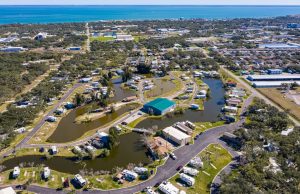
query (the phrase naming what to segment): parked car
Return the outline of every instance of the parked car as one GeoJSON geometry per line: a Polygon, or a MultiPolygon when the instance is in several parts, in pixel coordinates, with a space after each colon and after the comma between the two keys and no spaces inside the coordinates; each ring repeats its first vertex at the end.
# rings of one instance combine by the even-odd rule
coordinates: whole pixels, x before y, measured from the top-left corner
{"type": "Polygon", "coordinates": [[[177,167],[176,170],[179,171],[184,167],[181,165],[177,167]]]}
{"type": "Polygon", "coordinates": [[[174,153],[171,153],[169,154],[172,159],[174,160],[178,159],[177,158],[174,153]]]}

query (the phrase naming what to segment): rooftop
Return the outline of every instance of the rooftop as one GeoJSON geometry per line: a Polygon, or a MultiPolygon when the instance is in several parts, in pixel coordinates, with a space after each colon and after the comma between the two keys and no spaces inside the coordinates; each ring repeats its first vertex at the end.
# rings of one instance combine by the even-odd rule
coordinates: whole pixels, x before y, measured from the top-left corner
{"type": "Polygon", "coordinates": [[[145,106],[150,106],[162,111],[170,107],[171,106],[172,106],[176,103],[172,101],[165,98],[158,98],[145,104],[145,106]]]}

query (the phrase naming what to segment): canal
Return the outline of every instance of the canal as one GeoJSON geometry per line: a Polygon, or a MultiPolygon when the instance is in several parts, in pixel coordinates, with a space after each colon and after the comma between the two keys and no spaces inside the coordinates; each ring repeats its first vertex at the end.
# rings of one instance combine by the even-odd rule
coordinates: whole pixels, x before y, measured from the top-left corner
{"type": "Polygon", "coordinates": [[[5,170],[13,168],[21,163],[25,164],[34,163],[34,167],[38,165],[43,164],[51,169],[61,172],[73,174],[79,173],[80,170],[84,168],[88,170],[98,171],[103,170],[109,171],[116,167],[126,167],[130,163],[137,164],[141,163],[146,164],[150,163],[150,159],[146,156],[146,149],[142,142],[142,138],[140,134],[134,133],[129,133],[120,136],[119,140],[120,144],[116,147],[111,150],[109,156],[104,158],[96,158],[93,160],[84,160],[81,162],[75,162],[75,158],[71,158],[59,156],[55,156],[47,160],[44,156],[36,155],[30,155],[18,157],[6,160],[2,164],[5,168],[5,170]]]}
{"type": "Polygon", "coordinates": [[[53,133],[48,139],[47,141],[53,143],[63,143],[73,141],[79,138],[87,132],[103,126],[112,121],[116,119],[123,114],[128,112],[138,107],[140,105],[136,104],[132,104],[123,106],[118,109],[112,113],[104,113],[104,116],[94,120],[79,123],[75,121],[76,117],[77,117],[84,114],[93,108],[88,104],[78,108],[74,109],[61,119],[57,127],[53,133]]]}
{"type": "Polygon", "coordinates": [[[149,118],[142,121],[135,127],[139,128],[153,128],[151,127],[156,126],[160,129],[170,126],[177,122],[184,121],[188,120],[192,122],[215,122],[220,120],[220,118],[218,117],[225,102],[224,100],[225,90],[224,90],[222,81],[218,79],[203,79],[204,82],[209,86],[210,90],[211,97],[206,101],[204,103],[204,111],[197,111],[189,109],[185,110],[184,114],[177,114],[171,117],[163,116],[165,117],[159,118],[149,118]]]}
{"type": "MultiPolygon", "coordinates": [[[[92,110],[99,108],[94,104],[90,104],[74,109],[61,119],[57,127],[51,136],[47,140],[47,142],[56,143],[63,143],[73,141],[79,138],[87,132],[103,126],[119,117],[121,115],[129,111],[138,107],[138,105],[136,104],[124,106],[116,110],[115,112],[106,114],[102,117],[98,119],[82,123],[75,122],[77,117],[86,113],[92,110]]],[[[127,89],[123,89],[121,86],[122,82],[122,78],[117,78],[112,80],[112,84],[114,93],[114,96],[110,99],[109,103],[118,102],[127,97],[136,95],[134,91],[127,89]]]]}

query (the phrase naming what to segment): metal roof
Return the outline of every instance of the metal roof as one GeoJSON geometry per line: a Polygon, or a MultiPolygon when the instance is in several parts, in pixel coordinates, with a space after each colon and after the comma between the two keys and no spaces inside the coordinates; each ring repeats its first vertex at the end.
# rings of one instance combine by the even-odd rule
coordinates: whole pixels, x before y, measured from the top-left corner
{"type": "Polygon", "coordinates": [[[165,98],[158,98],[145,104],[144,106],[148,107],[152,107],[161,111],[162,111],[174,105],[176,103],[172,101],[165,98]]]}

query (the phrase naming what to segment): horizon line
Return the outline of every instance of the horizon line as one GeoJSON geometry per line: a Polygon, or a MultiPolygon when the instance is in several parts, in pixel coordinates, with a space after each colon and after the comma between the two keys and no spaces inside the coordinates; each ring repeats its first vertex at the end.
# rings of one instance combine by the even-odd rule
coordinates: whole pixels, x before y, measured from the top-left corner
{"type": "Polygon", "coordinates": [[[178,5],[183,6],[300,6],[300,2],[299,4],[0,4],[0,6],[180,6],[178,5]]]}

